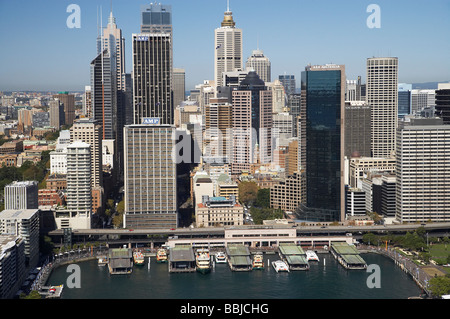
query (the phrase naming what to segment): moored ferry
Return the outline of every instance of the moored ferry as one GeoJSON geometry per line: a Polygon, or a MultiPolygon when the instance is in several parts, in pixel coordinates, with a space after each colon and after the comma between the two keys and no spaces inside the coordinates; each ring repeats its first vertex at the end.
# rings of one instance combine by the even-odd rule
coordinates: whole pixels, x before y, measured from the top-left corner
{"type": "Polygon", "coordinates": [[[260,270],[264,269],[263,253],[256,253],[254,256],[253,260],[253,264],[252,265],[254,270],[260,270]]]}
{"type": "Polygon", "coordinates": [[[133,261],[135,265],[140,266],[144,265],[145,261],[144,257],[141,251],[134,251],[133,254],[133,261]]]}
{"type": "Polygon", "coordinates": [[[202,248],[203,249],[198,249],[196,253],[196,270],[201,273],[204,274],[208,273],[211,269],[211,265],[210,254],[208,249],[202,248]]]}
{"type": "Polygon", "coordinates": [[[280,272],[289,272],[289,269],[286,263],[281,260],[276,260],[278,261],[273,261],[272,264],[273,267],[277,273],[280,272]]]}
{"type": "Polygon", "coordinates": [[[227,262],[226,258],[227,260],[225,253],[221,252],[217,252],[215,256],[215,259],[216,263],[225,263],[227,262]]]}
{"type": "Polygon", "coordinates": [[[166,263],[168,261],[167,256],[167,254],[166,249],[162,248],[161,248],[157,250],[156,258],[156,262],[159,263],[166,263]]]}
{"type": "Polygon", "coordinates": [[[317,255],[314,251],[310,250],[307,250],[306,253],[306,258],[308,262],[311,261],[319,261],[319,259],[317,255]]]}

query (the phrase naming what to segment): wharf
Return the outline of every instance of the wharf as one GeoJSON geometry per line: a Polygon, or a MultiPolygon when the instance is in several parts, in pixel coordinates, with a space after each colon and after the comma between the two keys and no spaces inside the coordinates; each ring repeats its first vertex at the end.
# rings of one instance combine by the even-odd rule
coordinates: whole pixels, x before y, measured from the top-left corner
{"type": "Polygon", "coordinates": [[[347,243],[341,242],[335,242],[337,243],[332,243],[330,251],[335,258],[344,268],[349,269],[366,269],[367,265],[363,258],[359,255],[360,253],[356,248],[356,247],[347,243]]]}
{"type": "Polygon", "coordinates": [[[309,264],[306,258],[306,254],[301,247],[295,244],[283,243],[285,244],[280,244],[279,249],[279,255],[282,260],[287,264],[290,270],[309,270],[309,264]]]}
{"type": "Polygon", "coordinates": [[[245,245],[239,244],[231,244],[226,247],[226,251],[228,263],[232,271],[252,271],[252,262],[250,257],[250,253],[249,249],[245,245]]]}
{"type": "Polygon", "coordinates": [[[195,263],[195,257],[192,246],[188,245],[181,245],[170,248],[169,259],[168,268],[169,266],[169,272],[195,272],[196,268],[195,263]]]}
{"type": "Polygon", "coordinates": [[[118,249],[111,249],[109,252],[108,261],[108,266],[110,274],[112,275],[131,274],[133,265],[132,254],[132,250],[125,248],[120,248],[118,249]]]}

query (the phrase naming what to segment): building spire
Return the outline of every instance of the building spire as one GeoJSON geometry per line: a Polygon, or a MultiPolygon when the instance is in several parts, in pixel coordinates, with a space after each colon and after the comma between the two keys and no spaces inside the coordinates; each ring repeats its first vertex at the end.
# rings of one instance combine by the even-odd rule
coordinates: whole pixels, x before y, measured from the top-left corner
{"type": "Polygon", "coordinates": [[[224,15],[224,19],[221,24],[222,27],[235,27],[235,23],[233,20],[232,13],[229,8],[229,0],[227,0],[227,10],[224,15]]]}

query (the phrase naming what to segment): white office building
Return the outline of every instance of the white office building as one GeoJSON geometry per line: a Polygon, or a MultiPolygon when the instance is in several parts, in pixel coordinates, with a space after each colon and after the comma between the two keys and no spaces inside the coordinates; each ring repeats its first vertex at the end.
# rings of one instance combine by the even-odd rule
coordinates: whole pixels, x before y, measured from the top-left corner
{"type": "Polygon", "coordinates": [[[403,122],[398,130],[396,154],[397,161],[396,174],[396,219],[400,222],[425,222],[430,221],[437,222],[450,221],[450,125],[444,125],[441,118],[411,118],[411,122],[403,122]]]}

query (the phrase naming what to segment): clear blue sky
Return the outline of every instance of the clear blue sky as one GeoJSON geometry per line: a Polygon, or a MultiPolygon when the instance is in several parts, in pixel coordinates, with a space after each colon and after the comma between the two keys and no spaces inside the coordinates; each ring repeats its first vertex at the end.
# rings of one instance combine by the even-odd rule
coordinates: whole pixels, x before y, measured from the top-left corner
{"type": "MultiPolygon", "coordinates": [[[[450,80],[450,18],[450,0],[325,0],[317,1],[303,0],[230,0],[230,6],[237,27],[243,29],[244,49],[244,62],[257,45],[272,62],[272,80],[280,74],[294,74],[298,80],[306,64],[323,64],[328,63],[345,64],[348,79],[355,79],[360,74],[365,81],[365,68],[366,58],[374,56],[397,56],[399,60],[399,82],[414,83],[450,80]],[[370,14],[365,11],[370,3],[378,4],[381,9],[381,29],[367,28],[366,21],[370,14]]],[[[103,25],[107,23],[111,0],[0,0],[0,90],[83,90],[90,80],[90,62],[96,55],[97,17],[98,8],[102,5],[103,25]],[[71,29],[66,26],[66,19],[71,14],[65,11],[70,3],[78,4],[81,9],[81,29],[71,29]]],[[[174,67],[186,68],[186,90],[207,79],[213,79],[214,29],[220,26],[226,6],[226,0],[165,0],[160,3],[172,5],[174,36],[174,67]]],[[[113,12],[126,40],[126,72],[131,71],[131,34],[140,32],[140,6],[152,2],[147,0],[112,0],[113,12]]]]}

